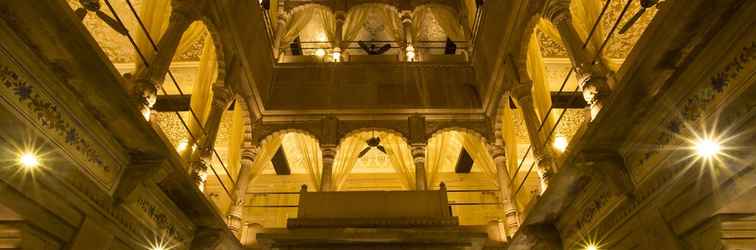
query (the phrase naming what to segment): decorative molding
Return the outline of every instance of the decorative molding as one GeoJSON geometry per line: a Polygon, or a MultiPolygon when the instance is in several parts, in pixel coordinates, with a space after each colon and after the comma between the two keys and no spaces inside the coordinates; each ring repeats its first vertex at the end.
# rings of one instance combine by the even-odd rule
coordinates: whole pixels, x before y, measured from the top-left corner
{"type": "Polygon", "coordinates": [[[304,218],[288,219],[287,224],[287,228],[291,229],[296,228],[309,228],[336,227],[340,228],[347,227],[451,227],[458,226],[459,222],[457,217],[451,217],[449,218],[398,218],[394,219],[388,218],[367,218],[345,219],[327,218],[329,219],[315,219],[317,218],[308,219],[304,218]]]}
{"type": "Polygon", "coordinates": [[[192,239],[194,231],[194,227],[178,208],[173,207],[173,203],[165,195],[159,192],[159,188],[153,184],[151,185],[144,183],[138,186],[136,191],[129,197],[124,205],[126,209],[148,227],[157,233],[163,233],[170,237],[178,243],[187,243],[192,239]]]}
{"type": "MultiPolygon", "coordinates": [[[[688,124],[696,121],[702,118],[706,113],[705,111],[716,98],[721,96],[727,90],[730,85],[730,81],[737,77],[745,67],[745,65],[753,62],[756,57],[756,42],[752,42],[750,46],[743,48],[738,56],[724,67],[722,71],[713,75],[710,80],[709,84],[688,96],[682,103],[679,109],[680,115],[674,116],[663,124],[662,126],[667,132],[661,134],[650,144],[655,145],[668,145],[679,136],[683,132],[684,124],[688,124]]],[[[648,172],[648,164],[646,164],[652,157],[658,154],[661,150],[650,150],[634,163],[629,170],[634,177],[638,178],[648,172]]]]}
{"type": "Polygon", "coordinates": [[[73,115],[59,105],[44,88],[35,85],[29,79],[13,69],[3,61],[0,65],[0,93],[7,104],[11,106],[43,131],[55,141],[75,160],[81,163],[81,170],[105,189],[109,194],[113,190],[124,167],[112,159],[108,157],[102,146],[94,140],[87,130],[82,127],[76,119],[71,118],[73,115]]]}
{"type": "MultiPolygon", "coordinates": [[[[573,232],[579,231],[582,236],[591,231],[606,234],[628,219],[633,215],[664,187],[670,185],[672,179],[680,173],[674,166],[659,167],[651,164],[651,158],[662,153],[672,153],[668,151],[655,150],[646,153],[643,157],[633,162],[628,169],[634,177],[639,178],[642,172],[651,176],[644,180],[642,185],[637,186],[632,198],[617,199],[616,204],[610,206],[611,201],[610,197],[599,195],[591,195],[592,204],[598,204],[583,209],[575,229],[563,229],[571,239],[579,236],[573,232]],[[599,221],[593,214],[607,213],[599,221]],[[647,168],[657,167],[655,172],[651,173],[647,168]]],[[[675,144],[677,136],[683,132],[683,124],[695,122],[706,117],[709,108],[713,105],[714,101],[732,89],[731,82],[741,75],[742,71],[756,59],[756,42],[752,42],[749,46],[742,49],[739,54],[720,71],[711,77],[709,83],[696,90],[683,101],[680,109],[682,114],[667,121],[662,125],[667,131],[660,134],[654,143],[658,145],[666,145],[675,144]]],[[[736,107],[728,107],[733,112],[721,113],[720,122],[733,122],[746,115],[756,111],[756,107],[751,103],[745,102],[736,107]]],[[[683,161],[672,165],[684,164],[683,161]]],[[[599,183],[600,181],[595,180],[591,183],[599,183]]]]}

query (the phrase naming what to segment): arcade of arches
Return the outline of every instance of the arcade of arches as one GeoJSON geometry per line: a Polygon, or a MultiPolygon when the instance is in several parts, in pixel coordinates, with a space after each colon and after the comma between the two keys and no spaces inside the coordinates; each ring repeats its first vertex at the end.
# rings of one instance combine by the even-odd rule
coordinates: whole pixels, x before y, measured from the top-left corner
{"type": "Polygon", "coordinates": [[[205,249],[649,249],[756,250],[756,34],[756,0],[39,0],[2,0],[0,10],[0,249],[106,249],[129,250],[205,249]]]}

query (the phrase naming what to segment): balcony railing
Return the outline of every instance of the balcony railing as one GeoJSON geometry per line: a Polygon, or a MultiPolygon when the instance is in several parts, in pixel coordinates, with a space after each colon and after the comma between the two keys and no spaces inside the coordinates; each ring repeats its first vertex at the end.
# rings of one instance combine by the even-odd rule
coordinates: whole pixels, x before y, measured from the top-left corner
{"type": "MultiPolygon", "coordinates": [[[[515,187],[513,196],[518,198],[523,206],[528,207],[534,205],[540,195],[539,193],[524,194],[524,186],[529,176],[533,175],[533,171],[537,163],[535,160],[528,161],[528,157],[531,157],[533,145],[529,145],[525,153],[519,162],[511,181],[515,187]],[[521,177],[520,171],[526,162],[530,162],[527,167],[526,173],[521,177]]],[[[593,59],[593,63],[598,63],[602,52],[606,46],[619,25],[632,1],[627,1],[621,13],[615,20],[611,29],[603,40],[593,59]]],[[[580,95],[573,95],[568,105],[562,108],[553,127],[551,127],[546,136],[546,139],[541,146],[545,148],[551,143],[556,129],[563,120],[565,114],[568,108],[579,102],[580,95]]],[[[583,45],[584,50],[588,45],[588,43],[595,34],[596,36],[596,31],[602,20],[612,0],[608,0],[604,4],[601,11],[594,22],[592,27],[583,45]]],[[[564,90],[565,86],[576,69],[574,64],[566,74],[557,94],[581,91],[578,84],[574,90],[564,90]]],[[[547,121],[556,109],[553,104],[544,116],[536,133],[541,133],[547,121]]],[[[579,140],[582,129],[575,134],[571,140],[579,140]]],[[[557,159],[554,164],[562,164],[561,160],[557,159]]],[[[585,127],[585,121],[580,127],[585,127]]]]}
{"type": "MultiPolygon", "coordinates": [[[[150,43],[152,49],[157,55],[157,42],[147,31],[147,29],[133,3],[129,0],[125,0],[125,3],[128,7],[128,11],[124,11],[118,12],[113,6],[110,0],[103,0],[110,15],[114,18],[121,27],[128,27],[124,22],[122,17],[134,18],[137,22],[138,26],[136,30],[126,30],[124,36],[127,38],[133,52],[138,55],[139,59],[146,67],[150,67],[150,62],[146,58],[143,51],[141,51],[137,45],[133,34],[140,32],[146,36],[150,43]]],[[[235,181],[220,155],[215,149],[213,149],[212,160],[210,171],[224,191],[223,194],[230,199],[231,195],[230,190],[235,185],[235,181]]],[[[177,111],[173,112],[180,122],[183,133],[189,139],[193,141],[197,141],[207,133],[203,124],[194,110],[190,106],[186,117],[177,111]],[[200,134],[195,134],[190,131],[188,123],[191,119],[199,125],[200,134]]],[[[190,97],[182,90],[181,85],[170,69],[167,73],[168,79],[180,96],[185,97],[190,97]]],[[[161,84],[159,95],[169,95],[168,91],[161,84]]],[[[106,27],[110,25],[99,19],[96,19],[106,27]]],[[[177,141],[173,148],[179,148],[179,142],[177,141]]],[[[192,145],[188,145],[186,150],[192,150],[192,145]]],[[[189,172],[189,165],[186,163],[187,173],[189,172]]],[[[217,212],[223,213],[221,210],[217,212]]]]}

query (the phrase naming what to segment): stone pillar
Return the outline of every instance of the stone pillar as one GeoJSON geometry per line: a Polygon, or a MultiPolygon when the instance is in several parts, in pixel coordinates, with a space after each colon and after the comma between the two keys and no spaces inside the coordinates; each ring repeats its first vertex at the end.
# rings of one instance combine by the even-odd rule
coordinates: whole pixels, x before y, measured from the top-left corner
{"type": "Polygon", "coordinates": [[[411,11],[402,11],[400,14],[401,21],[403,26],[404,35],[404,39],[405,41],[408,45],[413,43],[413,36],[414,32],[413,29],[413,15],[411,11]]]}
{"type": "Polygon", "coordinates": [[[137,98],[141,111],[146,118],[149,117],[150,110],[156,102],[157,95],[157,91],[163,82],[182,36],[189,26],[197,18],[184,8],[178,8],[173,10],[166,30],[158,42],[157,46],[158,48],[157,54],[148,63],[144,68],[135,74],[133,88],[131,91],[131,95],[137,98]]]}
{"type": "Polygon", "coordinates": [[[275,58],[279,58],[280,56],[280,46],[282,41],[281,40],[287,28],[288,18],[289,20],[289,14],[285,12],[281,12],[278,16],[277,20],[275,35],[273,46],[273,53],[275,58]]]}
{"type": "MultiPolygon", "coordinates": [[[[191,159],[192,175],[197,185],[203,190],[207,170],[212,157],[213,149],[219,128],[222,116],[235,95],[227,87],[216,85],[213,88],[213,101],[206,121],[203,127],[204,129],[204,136],[202,136],[199,145],[199,149],[193,154],[191,159]]],[[[197,137],[201,135],[194,135],[197,137]]]]}
{"type": "Polygon", "coordinates": [[[244,214],[243,213],[245,195],[248,185],[251,180],[254,161],[258,152],[258,147],[250,145],[249,141],[245,141],[241,154],[240,169],[236,184],[232,191],[231,204],[227,216],[227,224],[230,230],[238,237],[242,236],[244,214]]]}
{"type": "Polygon", "coordinates": [[[580,37],[574,26],[569,9],[569,1],[565,0],[551,0],[547,4],[544,14],[556,27],[565,46],[572,63],[575,68],[576,74],[583,92],[583,97],[590,107],[591,113],[591,119],[593,119],[603,106],[603,98],[609,95],[610,90],[608,80],[610,73],[608,69],[602,65],[593,63],[593,55],[588,49],[583,46],[584,42],[580,37]]]}
{"type": "Polygon", "coordinates": [[[336,48],[340,48],[342,45],[343,32],[343,28],[346,16],[346,13],[343,11],[335,11],[334,13],[335,19],[335,23],[336,27],[335,34],[334,49],[336,48]]]}
{"type": "Polygon", "coordinates": [[[528,131],[528,135],[531,143],[531,149],[537,161],[538,172],[541,179],[541,189],[538,193],[543,193],[548,185],[548,182],[551,176],[556,170],[552,159],[550,150],[545,144],[546,139],[538,131],[541,121],[536,112],[533,102],[532,91],[532,82],[518,83],[513,89],[512,94],[516,98],[523,116],[528,131]]]}
{"type": "Polygon", "coordinates": [[[415,166],[416,183],[416,190],[422,191],[427,189],[426,170],[425,166],[426,158],[426,144],[412,144],[411,147],[411,152],[415,166]]]}
{"type": "Polygon", "coordinates": [[[333,177],[333,165],[337,149],[336,145],[321,145],[321,148],[323,160],[323,166],[321,179],[321,183],[319,191],[323,192],[328,191],[334,191],[335,187],[332,179],[333,177]]]}
{"type": "Polygon", "coordinates": [[[404,46],[402,54],[407,62],[416,61],[416,51],[413,45],[414,33],[412,14],[412,11],[402,11],[400,14],[404,35],[404,46]]]}
{"type": "Polygon", "coordinates": [[[515,198],[513,194],[510,175],[508,175],[506,155],[504,146],[501,144],[490,145],[489,143],[488,148],[496,166],[500,195],[500,199],[505,212],[507,236],[512,237],[519,227],[520,221],[519,214],[515,205],[515,198]]]}

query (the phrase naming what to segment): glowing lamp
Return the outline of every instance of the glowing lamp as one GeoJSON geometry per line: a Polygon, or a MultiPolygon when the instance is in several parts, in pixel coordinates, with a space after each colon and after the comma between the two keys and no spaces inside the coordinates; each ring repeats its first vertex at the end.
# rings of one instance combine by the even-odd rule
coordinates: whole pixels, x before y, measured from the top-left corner
{"type": "Polygon", "coordinates": [[[332,56],[333,62],[340,62],[341,60],[341,55],[340,51],[336,50],[335,49],[332,53],[332,56]]]}
{"type": "Polygon", "coordinates": [[[326,51],[323,49],[318,49],[315,51],[315,55],[318,57],[322,57],[321,58],[325,56],[326,55],[326,51]]]}
{"type": "Polygon", "coordinates": [[[39,159],[35,154],[27,152],[20,155],[18,161],[21,165],[22,166],[26,168],[35,168],[40,165],[40,163],[39,159]]]}
{"type": "Polygon", "coordinates": [[[720,153],[721,149],[721,145],[717,142],[709,139],[702,139],[698,141],[697,140],[695,147],[696,151],[698,155],[705,158],[709,158],[715,156],[720,153]]]}
{"type": "Polygon", "coordinates": [[[176,148],[178,152],[182,152],[188,148],[188,142],[185,140],[181,140],[176,147],[176,148]]]}
{"type": "Polygon", "coordinates": [[[556,137],[553,143],[553,147],[560,152],[564,152],[567,148],[568,146],[568,142],[566,138],[562,136],[558,136],[560,137],[556,137]]]}

